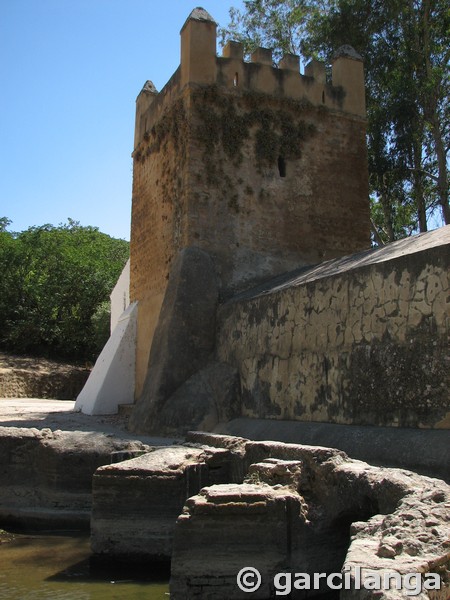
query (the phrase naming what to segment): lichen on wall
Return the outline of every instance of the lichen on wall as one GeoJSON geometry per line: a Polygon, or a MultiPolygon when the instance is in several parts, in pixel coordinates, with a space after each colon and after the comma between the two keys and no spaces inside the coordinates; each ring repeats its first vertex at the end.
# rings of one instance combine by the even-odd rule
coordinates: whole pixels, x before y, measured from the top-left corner
{"type": "Polygon", "coordinates": [[[219,358],[240,369],[244,416],[353,424],[371,424],[410,427],[449,427],[450,352],[448,343],[449,327],[449,231],[429,233],[429,240],[442,236],[442,244],[419,252],[410,251],[404,256],[401,243],[385,250],[384,254],[370,253],[365,260],[358,255],[328,264],[286,277],[284,282],[227,303],[221,308],[218,348],[219,358]]]}

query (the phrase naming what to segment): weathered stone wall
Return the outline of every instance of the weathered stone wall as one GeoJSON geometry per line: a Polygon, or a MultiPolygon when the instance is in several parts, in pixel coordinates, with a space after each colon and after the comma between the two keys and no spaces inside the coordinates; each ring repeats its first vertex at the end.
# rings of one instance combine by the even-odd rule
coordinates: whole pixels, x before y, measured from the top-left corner
{"type": "Polygon", "coordinates": [[[132,413],[129,425],[134,432],[159,432],[157,426],[158,420],[165,403],[187,379],[206,366],[214,350],[215,336],[215,316],[218,298],[217,280],[211,258],[199,248],[184,248],[175,259],[157,325],[148,363],[148,370],[142,393],[132,413]]]}
{"type": "Polygon", "coordinates": [[[145,147],[134,152],[133,191],[130,253],[130,301],[139,301],[137,335],[136,372],[136,391],[139,395],[146,373],[151,340],[153,336],[167,283],[171,261],[177,250],[186,245],[184,241],[182,224],[186,210],[186,196],[188,188],[185,184],[186,170],[186,147],[185,136],[176,117],[183,114],[184,104],[181,99],[165,117],[160,120],[151,139],[144,143],[145,147]]]}
{"type": "Polygon", "coordinates": [[[164,290],[174,255],[186,245],[197,245],[212,255],[226,295],[247,286],[251,282],[303,264],[312,264],[369,247],[369,214],[365,134],[366,122],[359,112],[343,112],[342,89],[297,74],[299,82],[306,80],[293,94],[288,85],[288,76],[294,73],[260,63],[240,63],[244,70],[242,83],[231,87],[222,58],[217,60],[217,77],[210,86],[190,81],[182,88],[178,71],[159,94],[144,89],[138,98],[134,171],[131,248],[131,300],[138,300],[164,290]],[[318,86],[327,92],[330,103],[312,102],[311,90],[318,86]],[[274,90],[271,79],[280,83],[274,90]],[[147,101],[142,110],[142,95],[147,101]]]}
{"type": "Polygon", "coordinates": [[[450,424],[449,405],[450,370],[449,365],[449,298],[450,226],[431,233],[399,242],[382,249],[330,262],[286,276],[228,302],[219,309],[218,355],[220,360],[238,368],[241,376],[243,416],[353,424],[448,428],[450,424]]]}
{"type": "Polygon", "coordinates": [[[92,477],[97,468],[110,462],[114,452],[134,454],[149,451],[150,447],[139,441],[130,441],[99,433],[77,431],[73,432],[45,429],[6,427],[0,427],[0,523],[17,525],[55,527],[89,527],[91,506],[92,477]]]}
{"type": "Polygon", "coordinates": [[[189,208],[187,216],[188,243],[199,246],[211,254],[222,284],[222,295],[226,297],[260,280],[306,264],[313,264],[369,247],[367,169],[365,142],[365,121],[358,117],[314,107],[304,101],[277,97],[235,89],[231,90],[211,87],[193,90],[191,97],[192,145],[189,152],[189,208]]]}
{"type": "Polygon", "coordinates": [[[159,94],[149,81],[137,98],[134,160],[131,241],[131,301],[139,301],[136,370],[136,397],[140,396],[145,378],[150,348],[173,258],[185,246],[198,246],[210,254],[220,279],[223,298],[257,281],[290,269],[358,251],[369,246],[369,220],[363,67],[358,56],[341,55],[334,61],[332,83],[325,82],[325,66],[313,62],[301,76],[297,57],[287,57],[278,68],[273,68],[270,51],[259,49],[248,64],[243,61],[242,45],[229,45],[221,58],[216,56],[216,25],[205,11],[196,9],[184,25],[181,34],[181,66],[159,94]]]}

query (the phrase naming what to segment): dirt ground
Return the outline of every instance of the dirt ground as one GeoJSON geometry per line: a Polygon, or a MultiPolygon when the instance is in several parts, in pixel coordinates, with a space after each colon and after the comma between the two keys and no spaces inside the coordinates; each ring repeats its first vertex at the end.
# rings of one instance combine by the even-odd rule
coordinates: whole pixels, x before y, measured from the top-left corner
{"type": "Polygon", "coordinates": [[[29,397],[68,400],[74,400],[80,392],[90,373],[91,365],[74,365],[42,358],[19,356],[4,353],[0,353],[0,397],[8,397],[23,398],[29,397]]]}
{"type": "Polygon", "coordinates": [[[96,416],[86,415],[80,412],[74,412],[75,401],[66,401],[30,398],[0,398],[0,427],[21,427],[41,429],[48,428],[52,430],[92,432],[118,436],[124,439],[139,440],[150,445],[166,445],[180,440],[137,435],[129,432],[127,428],[128,417],[120,415],[104,415],[96,416]]]}
{"type": "Polygon", "coordinates": [[[53,390],[60,393],[66,379],[70,381],[69,387],[73,390],[74,380],[73,372],[81,373],[81,382],[86,379],[90,371],[89,366],[81,367],[40,358],[22,357],[0,353],[0,427],[48,428],[52,430],[98,432],[117,436],[128,439],[139,439],[146,443],[167,445],[168,439],[130,434],[127,429],[128,415],[109,415],[93,416],[74,411],[75,401],[45,397],[53,390]],[[28,392],[37,390],[44,392],[37,397],[28,392]],[[16,396],[13,391],[20,391],[16,396]]]}
{"type": "Polygon", "coordinates": [[[62,374],[69,374],[75,369],[89,370],[92,366],[90,363],[83,366],[70,364],[63,362],[55,361],[40,357],[18,356],[0,352],[0,369],[25,370],[42,374],[56,371],[62,374]]]}
{"type": "Polygon", "coordinates": [[[0,398],[0,426],[36,428],[40,429],[45,428],[55,429],[88,431],[100,428],[103,431],[110,430],[126,430],[127,418],[116,415],[104,416],[90,416],[74,411],[75,402],[49,399],[25,398],[0,398]]]}

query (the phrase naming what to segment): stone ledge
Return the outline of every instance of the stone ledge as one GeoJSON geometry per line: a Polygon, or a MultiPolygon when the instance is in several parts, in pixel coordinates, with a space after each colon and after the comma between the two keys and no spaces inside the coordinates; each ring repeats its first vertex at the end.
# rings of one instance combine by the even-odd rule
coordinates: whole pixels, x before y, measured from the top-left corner
{"type": "MultiPolygon", "coordinates": [[[[100,468],[94,477],[93,548],[98,556],[110,559],[149,560],[172,559],[171,596],[175,600],[240,600],[244,597],[236,585],[236,575],[243,566],[250,564],[260,570],[264,584],[254,598],[263,599],[274,596],[273,577],[276,572],[329,573],[339,572],[343,567],[394,572],[437,572],[442,579],[444,590],[435,596],[424,594],[421,598],[445,599],[449,589],[450,550],[447,536],[450,517],[450,487],[443,481],[418,475],[410,471],[377,467],[349,458],[342,450],[272,441],[256,441],[211,433],[191,432],[185,445],[159,449],[154,452],[119,464],[100,468]]],[[[340,597],[364,599],[372,597],[372,591],[352,589],[340,597]]],[[[403,598],[401,591],[391,590],[384,595],[373,597],[389,599],[403,598]]]]}
{"type": "Polygon", "coordinates": [[[197,493],[205,485],[231,481],[236,477],[234,465],[235,457],[227,448],[216,448],[195,444],[160,448],[149,454],[116,464],[102,467],[97,470],[93,479],[93,500],[91,541],[92,549],[97,556],[123,560],[169,560],[172,552],[173,528],[186,500],[197,493]]]}
{"type": "Polygon", "coordinates": [[[259,296],[278,292],[293,286],[299,286],[329,277],[337,276],[349,271],[388,261],[402,258],[409,255],[444,247],[450,246],[450,224],[430,232],[419,234],[394,242],[382,247],[361,252],[324,262],[318,265],[303,267],[297,270],[286,273],[268,280],[264,283],[234,296],[228,303],[232,303],[255,298],[259,296]]]}
{"type": "MultiPolygon", "coordinates": [[[[410,469],[420,474],[443,479],[448,483],[450,482],[450,446],[448,442],[449,430],[439,430],[370,426],[342,425],[329,423],[300,422],[277,420],[240,418],[216,428],[216,432],[223,435],[228,434],[229,440],[238,439],[232,436],[240,436],[254,440],[276,440],[287,443],[297,443],[313,445],[329,445],[343,451],[353,458],[365,461],[378,466],[410,469]]],[[[209,437],[204,437],[204,443],[213,444],[214,434],[209,437]]]]}
{"type": "Polygon", "coordinates": [[[91,515],[91,502],[92,476],[98,467],[110,463],[113,452],[122,451],[151,451],[150,447],[139,441],[124,440],[110,435],[94,432],[40,430],[32,428],[0,427],[0,522],[14,525],[88,528],[91,515]]]}

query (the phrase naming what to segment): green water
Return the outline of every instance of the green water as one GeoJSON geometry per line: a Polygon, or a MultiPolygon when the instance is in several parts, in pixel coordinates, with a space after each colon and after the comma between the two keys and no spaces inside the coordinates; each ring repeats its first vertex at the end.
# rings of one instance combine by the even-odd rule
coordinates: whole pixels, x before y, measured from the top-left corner
{"type": "Polygon", "coordinates": [[[12,541],[0,541],[0,599],[11,600],[169,600],[167,579],[155,583],[155,575],[150,582],[145,572],[131,573],[125,571],[109,570],[100,572],[89,567],[89,537],[82,535],[14,535],[12,541]]]}

